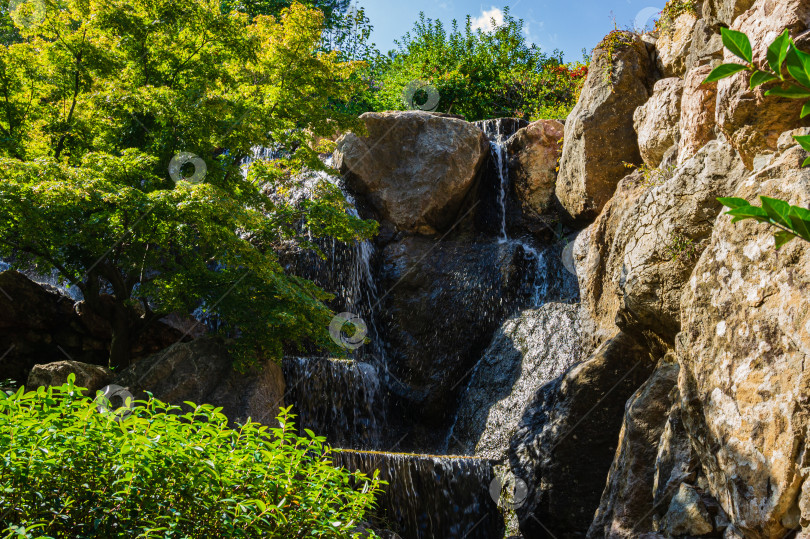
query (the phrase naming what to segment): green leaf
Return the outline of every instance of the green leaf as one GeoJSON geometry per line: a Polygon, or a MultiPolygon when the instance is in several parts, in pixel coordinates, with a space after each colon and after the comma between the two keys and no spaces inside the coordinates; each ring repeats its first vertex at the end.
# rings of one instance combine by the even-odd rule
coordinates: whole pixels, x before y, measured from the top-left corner
{"type": "Polygon", "coordinates": [[[773,221],[785,227],[790,227],[791,225],[789,217],[790,209],[790,205],[784,201],[764,196],[760,196],[762,203],[762,207],[773,221]]]}
{"type": "Polygon", "coordinates": [[[810,90],[805,89],[795,85],[791,85],[788,89],[780,88],[773,88],[765,93],[766,96],[776,96],[797,99],[801,99],[810,98],[810,90]]]}
{"type": "Polygon", "coordinates": [[[793,234],[785,231],[779,231],[774,234],[775,240],[775,247],[777,250],[797,236],[793,234]]]}
{"type": "Polygon", "coordinates": [[[796,135],[793,137],[806,151],[810,151],[810,135],[800,136],[801,135],[796,135]]]}
{"type": "Polygon", "coordinates": [[[782,78],[782,67],[788,52],[791,42],[788,31],[786,28],[783,33],[772,43],[767,52],[767,59],[772,70],[782,78]]]}
{"type": "MultiPolygon", "coordinates": [[[[791,229],[805,240],[810,241],[810,218],[804,219],[802,216],[797,210],[803,210],[802,208],[798,208],[794,206],[791,206],[789,217],[791,224],[791,229]]],[[[810,212],[805,211],[808,215],[810,217],[810,212]]]]}
{"type": "Polygon", "coordinates": [[[791,46],[786,57],[787,69],[790,75],[798,82],[806,87],[810,87],[810,55],[801,51],[794,46],[791,46]]]}
{"type": "Polygon", "coordinates": [[[801,112],[800,118],[804,118],[809,115],[810,115],[810,101],[809,101],[804,104],[804,105],[801,112]]]}
{"type": "Polygon", "coordinates": [[[742,198],[736,197],[721,197],[716,199],[725,206],[731,209],[734,209],[743,207],[750,206],[750,203],[746,200],[742,198]]]}
{"type": "Polygon", "coordinates": [[[703,84],[719,81],[720,80],[731,76],[741,71],[744,71],[750,69],[748,67],[740,64],[722,64],[711,72],[703,82],[703,84]]]}
{"type": "Polygon", "coordinates": [[[769,222],[770,219],[767,213],[763,208],[755,206],[748,206],[746,207],[739,208],[726,212],[726,214],[735,217],[746,219],[752,218],[760,222],[769,222]]]}
{"type": "Polygon", "coordinates": [[[775,80],[779,80],[779,77],[767,72],[756,70],[752,75],[750,81],[750,88],[753,89],[761,85],[775,80]]]}
{"type": "Polygon", "coordinates": [[[725,47],[735,55],[744,60],[749,64],[753,63],[753,56],[751,44],[749,39],[744,33],[726,28],[721,28],[722,40],[725,47]]]}
{"type": "Polygon", "coordinates": [[[802,167],[806,167],[810,165],[810,157],[809,157],[803,162],[802,167]]]}

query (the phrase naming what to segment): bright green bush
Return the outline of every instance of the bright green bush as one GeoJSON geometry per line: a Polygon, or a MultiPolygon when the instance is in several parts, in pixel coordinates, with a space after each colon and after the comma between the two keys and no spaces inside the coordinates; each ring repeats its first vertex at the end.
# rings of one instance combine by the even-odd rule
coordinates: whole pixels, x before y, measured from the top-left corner
{"type": "Polygon", "coordinates": [[[464,115],[470,121],[510,116],[533,120],[541,118],[564,118],[575,104],[587,74],[587,65],[580,63],[564,64],[559,54],[548,56],[534,45],[527,43],[522,21],[514,18],[504,9],[504,22],[488,32],[473,28],[469,16],[461,29],[455,20],[449,32],[440,21],[427,18],[422,14],[412,30],[397,42],[398,50],[373,60],[369,76],[373,85],[368,97],[370,108],[376,111],[421,108],[428,96],[416,92],[411,103],[402,98],[409,83],[417,81],[436,90],[439,98],[435,111],[464,115]]]}
{"type": "Polygon", "coordinates": [[[127,414],[107,410],[80,393],[71,378],[65,386],[24,393],[24,388],[9,396],[0,391],[0,537],[104,538],[145,537],[184,538],[307,537],[340,538],[359,537],[356,527],[372,504],[381,481],[333,467],[330,459],[331,449],[309,430],[306,439],[295,435],[288,409],[281,409],[279,429],[251,423],[232,430],[218,408],[197,405],[188,413],[154,399],[138,402],[127,414]]]}

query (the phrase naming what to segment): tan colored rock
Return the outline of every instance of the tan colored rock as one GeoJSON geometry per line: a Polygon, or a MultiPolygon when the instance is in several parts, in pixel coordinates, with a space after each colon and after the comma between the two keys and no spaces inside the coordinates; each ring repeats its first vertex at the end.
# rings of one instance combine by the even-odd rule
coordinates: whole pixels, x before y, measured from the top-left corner
{"type": "Polygon", "coordinates": [[[683,95],[681,102],[680,119],[679,125],[680,137],[678,152],[678,163],[682,164],[696,154],[698,150],[710,141],[716,138],[714,130],[716,124],[715,122],[717,83],[702,84],[713,68],[710,64],[691,69],[685,76],[683,95]]]}
{"type": "Polygon", "coordinates": [[[419,111],[367,113],[362,115],[368,134],[362,137],[352,133],[344,135],[337,143],[336,166],[344,173],[351,188],[357,193],[365,197],[382,219],[391,221],[399,230],[428,234],[446,230],[456,221],[462,204],[489,150],[484,133],[474,125],[460,119],[419,111]]]}
{"type": "Polygon", "coordinates": [[[692,486],[682,483],[672,500],[664,520],[664,530],[671,536],[698,536],[711,533],[714,529],[711,517],[698,492],[692,486]]]}
{"type": "Polygon", "coordinates": [[[556,194],[570,218],[582,221],[594,219],[613,195],[618,183],[627,173],[624,163],[642,164],[633,123],[633,112],[649,99],[656,71],[645,43],[639,36],[623,33],[624,38],[630,40],[628,45],[616,47],[612,60],[606,52],[597,47],[580,99],[567,119],[565,129],[565,139],[556,189],[556,194]]]}
{"type": "MultiPolygon", "coordinates": [[[[779,135],[787,130],[804,125],[810,125],[810,119],[800,120],[802,101],[784,98],[768,97],[764,95],[773,84],[762,85],[753,91],[749,89],[749,73],[743,72],[719,82],[716,114],[718,126],[739,152],[748,168],[753,170],[754,160],[759,154],[776,152],[779,135]]],[[[810,4],[804,0],[759,0],[753,7],[736,18],[732,28],[748,35],[753,45],[755,65],[766,66],[766,49],[786,27],[794,37],[807,30],[810,19],[810,4]]],[[[739,62],[730,52],[725,51],[725,62],[739,62]]]]}
{"type": "Polygon", "coordinates": [[[731,25],[742,14],[754,5],[756,0],[705,0],[703,7],[703,17],[711,16],[716,18],[726,25],[731,25]]]}
{"type": "Polygon", "coordinates": [[[641,173],[635,172],[619,182],[614,197],[607,203],[596,221],[578,235],[574,243],[573,256],[580,288],[582,336],[584,353],[588,354],[619,331],[615,323],[621,300],[621,291],[619,284],[621,269],[621,260],[624,255],[623,246],[616,245],[616,235],[624,214],[647,189],[642,185],[643,177],[641,173]]]}
{"type": "Polygon", "coordinates": [[[564,132],[564,124],[556,120],[539,120],[519,130],[509,139],[507,147],[510,163],[510,175],[524,213],[533,216],[539,216],[547,212],[553,200],[557,174],[556,170],[561,150],[561,142],[564,132]]]}
{"type": "MultiPolygon", "coordinates": [[[[801,486],[807,483],[807,440],[810,414],[810,244],[795,239],[776,252],[771,228],[751,221],[732,223],[732,217],[723,215],[716,221],[710,244],[702,255],[685,290],[681,306],[682,332],[676,344],[681,371],[679,381],[684,421],[707,477],[710,492],[727,512],[732,524],[748,537],[782,539],[800,518],[810,522],[810,514],[800,512],[808,505],[801,486]]],[[[735,195],[750,200],[761,194],[780,198],[796,205],[810,206],[810,170],[798,168],[806,154],[794,145],[772,165],[743,182],[735,195]]]]}
{"type": "Polygon", "coordinates": [[[718,62],[723,59],[723,49],[722,38],[720,32],[722,25],[719,20],[704,13],[702,17],[698,19],[693,30],[691,43],[688,55],[686,61],[686,73],[697,67],[718,62]]]}
{"type": "Polygon", "coordinates": [[[621,275],[622,304],[618,313],[619,327],[654,347],[658,343],[672,344],[680,328],[680,301],[682,291],[712,230],[712,224],[723,207],[715,198],[732,195],[745,173],[741,160],[730,145],[714,141],[704,147],[698,154],[678,168],[674,176],[666,182],[647,191],[624,216],[617,235],[618,245],[623,245],[624,256],[621,263],[621,275]]]}
{"type": "Polygon", "coordinates": [[[70,373],[75,375],[74,386],[86,388],[85,394],[92,396],[98,390],[109,384],[113,376],[112,371],[102,366],[88,364],[75,361],[66,360],[45,364],[35,365],[30,372],[26,386],[26,390],[34,390],[39,387],[60,386],[66,383],[70,373]]]}
{"type": "Polygon", "coordinates": [[[686,62],[692,43],[693,34],[698,17],[694,13],[685,12],[664,26],[656,43],[656,50],[665,75],[669,77],[682,77],[686,71],[686,62]]]}
{"type": "Polygon", "coordinates": [[[679,123],[681,108],[681,100],[683,93],[683,82],[680,78],[674,77],[660,80],[655,84],[652,97],[642,106],[636,109],[634,116],[634,128],[638,135],[638,144],[642,158],[649,167],[656,168],[660,165],[664,155],[679,140],[679,123]]]}

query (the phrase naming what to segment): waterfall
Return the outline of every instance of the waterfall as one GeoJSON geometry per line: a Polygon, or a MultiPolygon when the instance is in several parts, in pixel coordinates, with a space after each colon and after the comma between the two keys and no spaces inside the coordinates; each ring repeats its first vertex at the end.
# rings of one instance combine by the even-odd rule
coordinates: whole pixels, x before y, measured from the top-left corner
{"type": "Polygon", "coordinates": [[[371,521],[382,528],[396,532],[404,539],[491,539],[503,537],[504,524],[496,503],[490,492],[495,477],[491,463],[484,459],[370,452],[342,451],[333,455],[333,462],[351,471],[359,470],[369,475],[378,470],[382,479],[388,482],[378,500],[378,504],[371,521]]]}
{"type": "Polygon", "coordinates": [[[329,444],[338,447],[375,448],[380,446],[382,435],[381,429],[385,423],[384,401],[376,368],[370,364],[356,361],[313,358],[288,358],[283,361],[282,367],[287,386],[287,401],[295,405],[293,411],[297,416],[295,422],[301,431],[306,428],[326,437],[329,444]]]}

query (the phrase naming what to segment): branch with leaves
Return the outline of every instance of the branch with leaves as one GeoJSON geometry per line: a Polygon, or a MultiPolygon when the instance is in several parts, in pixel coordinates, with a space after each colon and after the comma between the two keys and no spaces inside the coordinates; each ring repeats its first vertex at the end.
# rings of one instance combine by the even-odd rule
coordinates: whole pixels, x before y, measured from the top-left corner
{"type": "MultiPolygon", "coordinates": [[[[749,85],[752,90],[766,83],[780,81],[780,85],[766,91],[764,95],[797,99],[810,99],[810,56],[796,47],[787,29],[767,49],[767,62],[770,69],[759,69],[753,62],[753,51],[750,40],[744,33],[724,28],[720,30],[724,45],[731,53],[743,60],[746,64],[732,63],[722,64],[714,69],[705,80],[704,84],[718,81],[744,71],[751,72],[749,85]]],[[[791,205],[784,201],[760,195],[762,206],[755,206],[741,198],[717,198],[720,202],[730,209],[726,214],[734,217],[733,222],[751,219],[768,224],[780,230],[775,235],[777,249],[793,239],[798,237],[810,242],[810,210],[791,205]]],[[[793,136],[803,149],[810,152],[810,136],[793,136]]],[[[800,118],[810,115],[810,100],[803,105],[800,118]]],[[[810,156],[802,163],[803,168],[810,164],[810,156]]]]}

